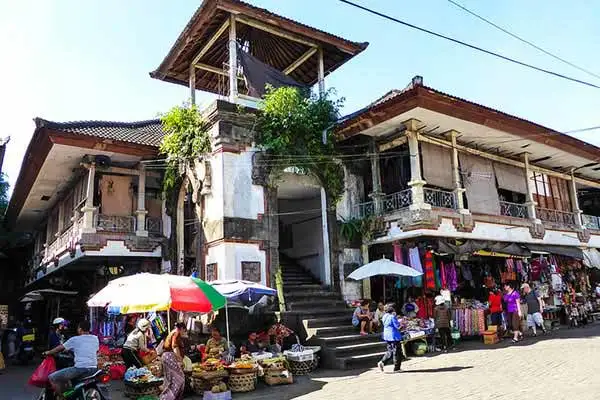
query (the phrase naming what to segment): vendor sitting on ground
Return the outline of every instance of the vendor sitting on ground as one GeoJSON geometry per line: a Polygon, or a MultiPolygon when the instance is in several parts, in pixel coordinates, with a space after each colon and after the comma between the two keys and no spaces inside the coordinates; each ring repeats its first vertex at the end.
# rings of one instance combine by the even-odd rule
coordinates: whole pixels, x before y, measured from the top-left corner
{"type": "Polygon", "coordinates": [[[250,334],[249,332],[248,340],[241,345],[240,350],[241,355],[248,354],[256,353],[261,351],[262,349],[258,340],[258,337],[256,332],[251,332],[250,334]]]}
{"type": "Polygon", "coordinates": [[[369,310],[370,300],[363,300],[360,304],[360,306],[356,308],[353,314],[352,321],[353,326],[360,328],[360,335],[366,335],[369,333],[373,333],[374,327],[373,316],[369,310]],[[365,330],[368,329],[368,332],[365,330]]]}
{"type": "Polygon", "coordinates": [[[210,357],[222,357],[223,353],[229,350],[229,346],[227,341],[224,337],[223,338],[219,329],[214,326],[211,330],[211,338],[207,340],[206,347],[206,354],[210,357]]]}

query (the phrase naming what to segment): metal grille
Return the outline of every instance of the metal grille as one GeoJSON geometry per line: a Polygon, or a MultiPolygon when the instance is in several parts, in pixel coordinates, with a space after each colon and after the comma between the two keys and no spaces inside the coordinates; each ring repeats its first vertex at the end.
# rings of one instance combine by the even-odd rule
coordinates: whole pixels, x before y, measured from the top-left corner
{"type": "Polygon", "coordinates": [[[146,217],[146,230],[151,233],[155,233],[159,234],[162,233],[162,220],[161,218],[153,217],[146,217]]]}
{"type": "Polygon", "coordinates": [[[505,201],[500,201],[500,211],[501,215],[513,217],[518,218],[528,218],[527,206],[523,204],[514,203],[505,201]]]}
{"type": "Polygon", "coordinates": [[[382,202],[383,212],[390,212],[403,209],[409,207],[412,203],[412,193],[411,189],[407,189],[402,191],[387,195],[382,198],[382,202]]]}
{"type": "Polygon", "coordinates": [[[455,193],[453,192],[435,189],[429,188],[424,188],[424,199],[425,203],[429,204],[434,207],[453,209],[457,209],[457,205],[455,193]]]}
{"type": "Polygon", "coordinates": [[[600,230],[600,219],[599,217],[590,215],[582,214],[583,225],[587,228],[590,229],[596,230],[600,230]]]}
{"type": "Polygon", "coordinates": [[[556,210],[538,207],[536,207],[536,212],[537,216],[540,220],[552,223],[569,226],[576,226],[576,217],[575,213],[556,210]]]}
{"type": "Polygon", "coordinates": [[[111,216],[100,214],[97,217],[96,229],[100,231],[117,232],[135,232],[135,223],[136,219],[132,216],[111,216]]]}

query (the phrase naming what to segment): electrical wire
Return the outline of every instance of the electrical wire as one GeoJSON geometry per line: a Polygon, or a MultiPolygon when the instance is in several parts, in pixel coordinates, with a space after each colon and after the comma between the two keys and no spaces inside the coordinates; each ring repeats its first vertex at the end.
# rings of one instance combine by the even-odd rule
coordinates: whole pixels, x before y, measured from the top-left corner
{"type": "Polygon", "coordinates": [[[478,14],[453,0],[446,0],[457,7],[479,19],[501,31],[518,40],[526,44],[551,57],[562,62],[587,74],[596,78],[600,79],[600,75],[596,74],[569,61],[562,58],[527,40],[511,32],[507,29],[502,27],[490,20],[478,14]]]}
{"type": "Polygon", "coordinates": [[[426,29],[391,16],[374,10],[348,0],[337,0],[346,4],[380,17],[420,31],[431,35],[463,46],[501,59],[527,68],[563,79],[598,89],[600,89],[598,85],[559,73],[529,64],[475,45],[426,29]]]}

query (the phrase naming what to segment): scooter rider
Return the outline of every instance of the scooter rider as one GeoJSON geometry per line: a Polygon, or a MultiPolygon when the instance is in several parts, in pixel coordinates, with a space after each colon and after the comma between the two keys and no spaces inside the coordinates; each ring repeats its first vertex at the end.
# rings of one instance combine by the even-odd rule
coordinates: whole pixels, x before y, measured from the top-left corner
{"type": "Polygon", "coordinates": [[[81,321],[78,327],[78,336],[72,337],[64,343],[45,353],[44,356],[54,355],[64,351],[72,351],[74,355],[75,366],[56,371],[49,376],[49,380],[55,392],[61,394],[67,390],[72,380],[81,377],[94,374],[98,369],[97,353],[99,349],[99,341],[97,337],[89,333],[91,324],[87,321],[81,321]]]}
{"type": "Polygon", "coordinates": [[[52,324],[48,338],[48,348],[52,349],[64,343],[65,340],[63,332],[64,332],[67,322],[64,318],[59,317],[53,320],[52,324]]]}

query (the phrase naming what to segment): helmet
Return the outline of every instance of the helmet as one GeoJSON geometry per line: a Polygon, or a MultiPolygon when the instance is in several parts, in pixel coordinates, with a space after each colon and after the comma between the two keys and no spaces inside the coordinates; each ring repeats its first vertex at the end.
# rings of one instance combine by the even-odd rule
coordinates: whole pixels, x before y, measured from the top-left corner
{"type": "Polygon", "coordinates": [[[54,325],[59,325],[67,323],[65,322],[67,321],[63,318],[59,317],[57,318],[55,318],[52,323],[54,325]]]}
{"type": "Polygon", "coordinates": [[[137,328],[141,331],[146,331],[150,326],[150,322],[146,319],[142,318],[137,321],[137,328]]]}

